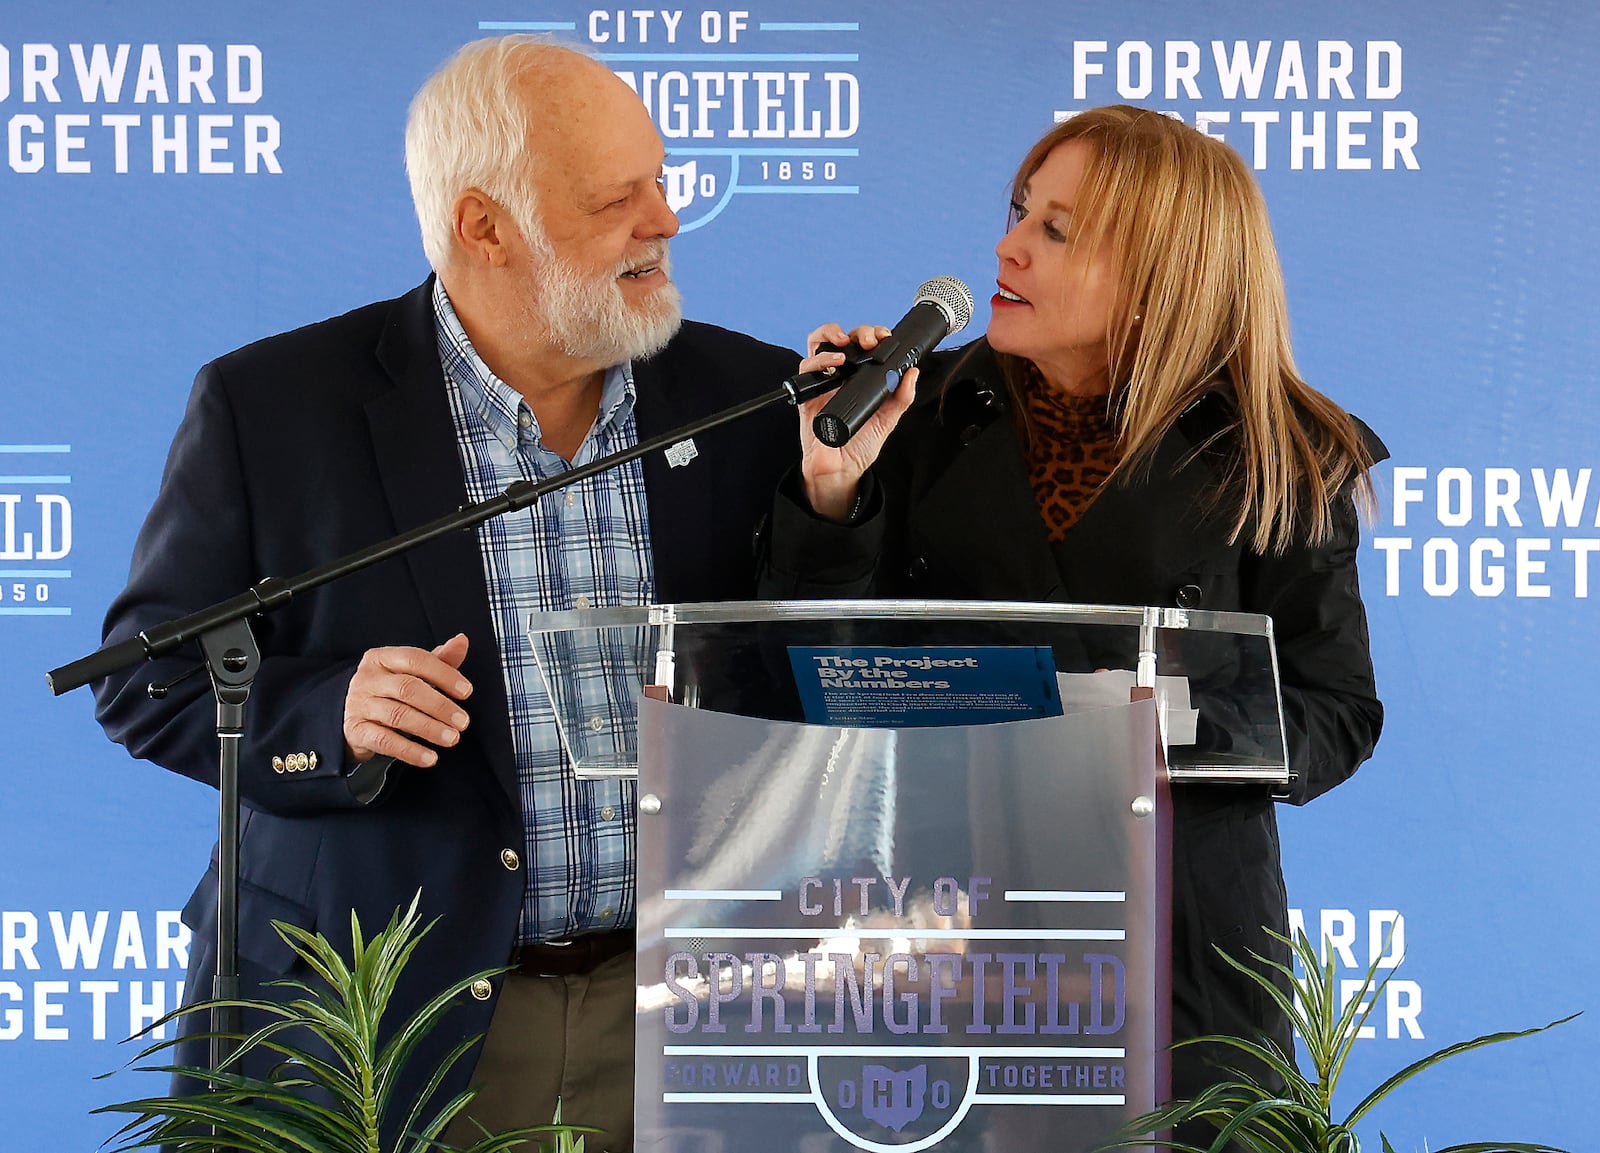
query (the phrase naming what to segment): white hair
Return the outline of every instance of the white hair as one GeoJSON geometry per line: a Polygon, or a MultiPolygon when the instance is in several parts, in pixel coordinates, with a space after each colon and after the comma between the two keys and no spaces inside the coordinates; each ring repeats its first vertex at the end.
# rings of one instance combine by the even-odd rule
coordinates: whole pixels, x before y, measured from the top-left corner
{"type": "Polygon", "coordinates": [[[531,246],[542,250],[545,238],[538,224],[532,173],[537,158],[528,156],[529,112],[526,99],[517,90],[520,79],[562,53],[586,54],[546,38],[522,34],[481,39],[465,45],[421,87],[410,105],[405,134],[406,167],[425,254],[436,273],[448,263],[453,242],[455,202],[469,187],[478,189],[508,211],[531,246]]]}

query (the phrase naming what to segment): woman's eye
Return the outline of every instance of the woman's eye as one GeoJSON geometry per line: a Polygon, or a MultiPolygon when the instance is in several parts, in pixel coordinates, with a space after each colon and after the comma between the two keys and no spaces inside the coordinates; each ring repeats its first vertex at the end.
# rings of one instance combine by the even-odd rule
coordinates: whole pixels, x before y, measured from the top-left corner
{"type": "Polygon", "coordinates": [[[1043,231],[1048,239],[1057,242],[1064,242],[1067,238],[1066,228],[1054,221],[1046,221],[1043,226],[1043,231]]]}
{"type": "Polygon", "coordinates": [[[1021,222],[1028,214],[1026,206],[1014,200],[1010,202],[1010,210],[1012,218],[1014,222],[1021,222]]]}

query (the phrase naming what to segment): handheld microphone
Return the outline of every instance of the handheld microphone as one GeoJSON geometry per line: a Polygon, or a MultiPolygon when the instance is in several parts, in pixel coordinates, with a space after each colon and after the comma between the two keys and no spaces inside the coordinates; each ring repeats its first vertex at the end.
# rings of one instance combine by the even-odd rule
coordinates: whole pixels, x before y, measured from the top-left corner
{"type": "Polygon", "coordinates": [[[872,351],[859,353],[864,360],[813,421],[813,432],[824,445],[835,448],[844,446],[898,387],[902,376],[947,336],[964,328],[972,316],[974,304],[971,292],[961,280],[942,275],[929,280],[919,287],[913,306],[892,331],[872,351]]]}

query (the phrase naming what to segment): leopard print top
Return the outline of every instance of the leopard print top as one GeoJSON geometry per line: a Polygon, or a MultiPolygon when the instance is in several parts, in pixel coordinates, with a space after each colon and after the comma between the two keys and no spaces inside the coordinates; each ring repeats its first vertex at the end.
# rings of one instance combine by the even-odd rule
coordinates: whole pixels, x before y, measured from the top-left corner
{"type": "Polygon", "coordinates": [[[1026,417],[1031,435],[1027,461],[1031,483],[1051,542],[1060,542],[1099,493],[1117,463],[1117,433],[1108,416],[1106,395],[1082,396],[1057,393],[1035,379],[1026,392],[1026,417]]]}

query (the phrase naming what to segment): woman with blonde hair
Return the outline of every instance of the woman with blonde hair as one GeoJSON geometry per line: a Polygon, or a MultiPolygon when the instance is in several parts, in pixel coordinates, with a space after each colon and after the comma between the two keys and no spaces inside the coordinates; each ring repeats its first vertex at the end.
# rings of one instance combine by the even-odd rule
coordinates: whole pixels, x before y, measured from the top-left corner
{"type": "MultiPolygon", "coordinates": [[[[1027,154],[1014,178],[1009,229],[997,246],[997,288],[986,338],[926,360],[918,379],[915,370],[865,427],[840,450],[823,447],[810,432],[819,399],[802,412],[803,466],[779,491],[766,561],[765,594],[792,597],[886,596],[1159,605],[1271,615],[1278,648],[1291,785],[1276,799],[1265,785],[1193,785],[1174,788],[1172,1036],[1267,1036],[1292,1055],[1290,1024],[1270,998],[1216,955],[1287,957],[1267,932],[1288,933],[1274,799],[1304,803],[1349,777],[1372,752],[1382,724],[1357,580],[1358,500],[1369,493],[1368,469],[1386,453],[1368,429],[1300,378],[1292,358],[1285,291],[1263,199],[1243,160],[1225,144],[1155,112],[1117,105],[1083,112],[1053,128],[1027,154]]],[[[1191,1096],[1217,1076],[1205,1053],[1189,1046],[1174,1054],[1173,1094],[1191,1096]]],[[[808,369],[841,363],[846,333],[835,324],[814,331],[808,369]]],[[[861,327],[853,336],[870,348],[887,330],[861,327]]]]}

